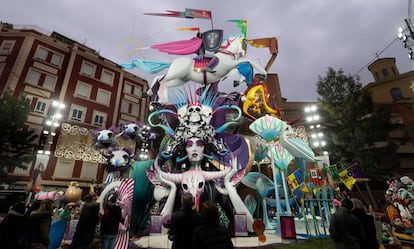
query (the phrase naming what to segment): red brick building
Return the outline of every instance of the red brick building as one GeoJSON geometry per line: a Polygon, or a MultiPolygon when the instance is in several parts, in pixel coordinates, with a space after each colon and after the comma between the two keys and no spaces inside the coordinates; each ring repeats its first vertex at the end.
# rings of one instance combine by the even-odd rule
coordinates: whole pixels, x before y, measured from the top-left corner
{"type": "MultiPolygon", "coordinates": [[[[39,144],[43,150],[49,149],[52,153],[49,158],[42,182],[44,190],[66,187],[70,181],[77,181],[86,188],[92,181],[102,182],[104,175],[104,170],[99,167],[99,153],[90,148],[90,135],[95,129],[116,127],[123,122],[146,121],[148,106],[148,100],[140,98],[142,92],[147,90],[147,82],[143,79],[126,71],[116,63],[103,57],[95,50],[56,32],[49,33],[32,26],[25,26],[19,27],[4,23],[0,23],[0,95],[9,90],[16,96],[24,96],[30,100],[31,109],[27,122],[27,126],[36,131],[39,136],[39,144]],[[52,105],[53,101],[64,103],[65,108],[61,110],[62,117],[57,127],[45,125],[47,120],[58,121],[55,114],[57,109],[52,105]]],[[[31,163],[26,170],[16,169],[9,176],[18,181],[14,188],[25,186],[32,172],[35,163],[31,163]]]]}

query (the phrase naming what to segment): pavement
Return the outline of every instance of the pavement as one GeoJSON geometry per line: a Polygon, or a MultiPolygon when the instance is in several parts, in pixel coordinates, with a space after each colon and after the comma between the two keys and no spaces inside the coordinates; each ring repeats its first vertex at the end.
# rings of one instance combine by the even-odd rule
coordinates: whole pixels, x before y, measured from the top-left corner
{"type": "MultiPolygon", "coordinates": [[[[293,243],[298,240],[292,239],[283,239],[278,234],[277,236],[274,230],[266,230],[264,234],[266,237],[266,241],[262,242],[259,241],[258,236],[248,237],[236,237],[232,238],[233,244],[235,248],[263,247],[278,244],[286,244],[293,243]]],[[[134,241],[130,242],[131,247],[140,248],[148,248],[171,249],[172,242],[168,238],[166,234],[156,234],[148,236],[144,236],[134,241]]]]}

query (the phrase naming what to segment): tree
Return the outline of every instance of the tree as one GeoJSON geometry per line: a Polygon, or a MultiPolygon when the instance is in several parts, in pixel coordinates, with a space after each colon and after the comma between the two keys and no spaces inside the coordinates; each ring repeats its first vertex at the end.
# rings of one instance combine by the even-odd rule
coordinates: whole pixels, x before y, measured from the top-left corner
{"type": "Polygon", "coordinates": [[[332,164],[336,164],[341,169],[351,166],[353,163],[357,163],[368,177],[373,178],[383,178],[387,179],[395,170],[399,168],[399,163],[396,154],[397,145],[388,139],[388,133],[394,128],[390,121],[390,110],[385,106],[374,106],[370,92],[362,91],[362,85],[358,79],[349,75],[345,75],[342,69],[336,70],[329,68],[325,77],[320,76],[317,85],[318,100],[324,120],[324,131],[330,141],[327,147],[330,154],[330,159],[332,164]]]}
{"type": "Polygon", "coordinates": [[[36,144],[34,142],[37,137],[34,130],[28,130],[25,124],[29,111],[29,101],[23,97],[17,98],[13,97],[9,91],[6,91],[0,99],[0,179],[0,183],[10,182],[7,176],[10,171],[16,167],[25,169],[27,168],[27,164],[34,160],[35,156],[34,151],[36,144]]]}

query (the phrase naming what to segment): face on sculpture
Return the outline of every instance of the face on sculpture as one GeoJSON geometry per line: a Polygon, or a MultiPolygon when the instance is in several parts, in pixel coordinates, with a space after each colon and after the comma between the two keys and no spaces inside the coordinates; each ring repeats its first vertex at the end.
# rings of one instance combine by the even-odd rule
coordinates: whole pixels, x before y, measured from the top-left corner
{"type": "Polygon", "coordinates": [[[189,171],[184,174],[183,179],[181,183],[182,188],[185,194],[186,193],[190,193],[195,197],[196,197],[201,194],[204,190],[205,180],[204,178],[199,172],[195,171],[189,171]]]}
{"type": "Polygon", "coordinates": [[[211,107],[210,106],[202,105],[201,112],[200,111],[201,119],[202,117],[204,123],[206,124],[210,124],[212,117],[212,112],[213,112],[211,107]]]}
{"type": "Polygon", "coordinates": [[[178,109],[177,110],[177,116],[179,120],[180,124],[183,124],[185,121],[187,114],[187,105],[186,105],[178,109]]]}
{"type": "Polygon", "coordinates": [[[198,138],[191,138],[186,141],[186,151],[190,162],[198,162],[202,160],[204,156],[204,143],[202,139],[198,138]]]}
{"type": "Polygon", "coordinates": [[[197,105],[192,105],[187,108],[188,121],[191,123],[197,123],[201,122],[201,106],[197,105]]]}

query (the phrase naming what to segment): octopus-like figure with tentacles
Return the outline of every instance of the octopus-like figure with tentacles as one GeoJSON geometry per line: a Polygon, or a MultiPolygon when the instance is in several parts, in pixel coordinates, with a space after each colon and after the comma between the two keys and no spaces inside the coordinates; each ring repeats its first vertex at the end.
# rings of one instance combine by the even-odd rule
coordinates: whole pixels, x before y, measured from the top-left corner
{"type": "Polygon", "coordinates": [[[247,160],[238,158],[240,154],[249,154],[249,148],[239,134],[223,134],[225,130],[241,118],[241,110],[238,106],[225,105],[214,107],[217,95],[206,88],[198,97],[194,93],[190,93],[190,98],[186,98],[186,94],[182,93],[175,97],[176,112],[164,109],[152,113],[149,117],[149,125],[162,127],[170,137],[168,142],[161,149],[160,155],[156,159],[152,170],[147,171],[147,175],[150,181],[155,185],[154,195],[159,201],[164,197],[164,203],[159,211],[164,218],[171,215],[181,194],[189,192],[195,197],[197,209],[204,200],[214,200],[224,211],[231,222],[233,210],[239,213],[245,213],[247,217],[247,226],[249,231],[253,233],[253,218],[238,194],[236,188],[246,171],[247,160]],[[237,112],[236,118],[217,127],[213,124],[212,119],[221,112],[230,109],[237,112]],[[153,122],[154,117],[161,114],[170,114],[176,116],[179,121],[178,125],[175,129],[163,124],[157,124],[153,122]],[[234,144],[230,147],[227,142],[234,144]]]}

